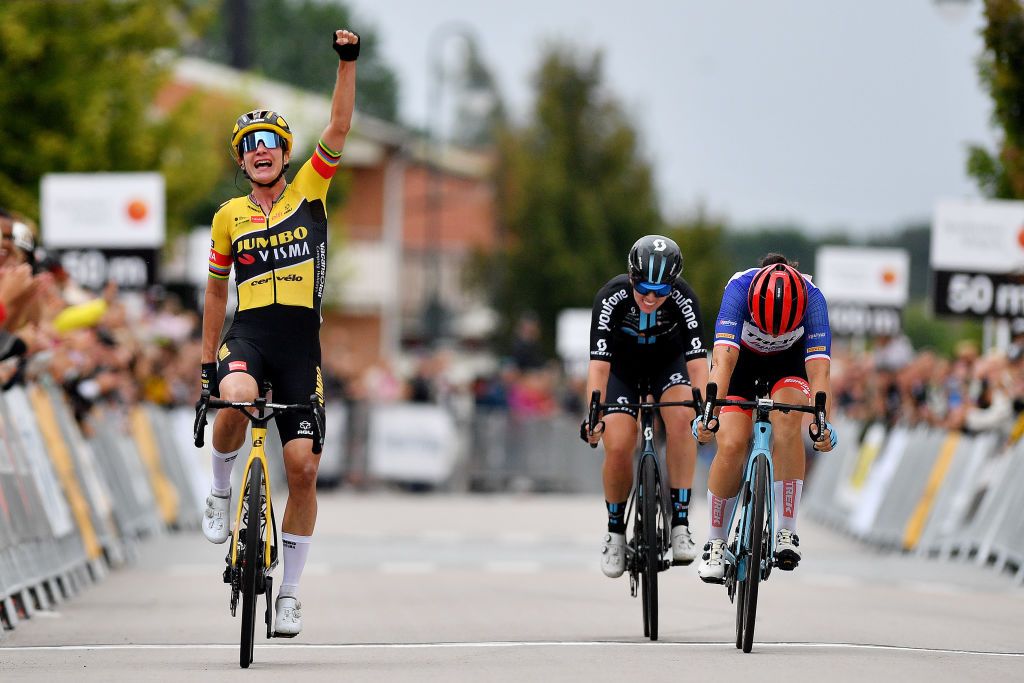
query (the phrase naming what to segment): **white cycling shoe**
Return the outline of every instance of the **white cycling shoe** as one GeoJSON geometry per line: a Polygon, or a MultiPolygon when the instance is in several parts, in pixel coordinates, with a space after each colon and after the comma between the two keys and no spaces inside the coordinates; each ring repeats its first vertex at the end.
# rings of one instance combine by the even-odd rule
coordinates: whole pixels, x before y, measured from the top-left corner
{"type": "Polygon", "coordinates": [[[275,637],[282,637],[291,638],[297,636],[301,631],[302,626],[301,615],[301,604],[295,597],[278,595],[275,604],[275,618],[274,627],[275,637]]]}
{"type": "Polygon", "coordinates": [[[687,525],[682,524],[671,528],[671,535],[672,564],[676,566],[685,566],[690,564],[697,558],[697,549],[692,537],[691,531],[687,525]]]}
{"type": "Polygon", "coordinates": [[[801,552],[799,549],[799,540],[798,536],[787,529],[782,529],[777,532],[776,538],[775,557],[775,565],[781,570],[790,571],[796,568],[802,558],[801,552]]]}
{"type": "Polygon", "coordinates": [[[228,512],[230,505],[231,492],[225,497],[217,495],[211,491],[206,500],[206,506],[202,523],[202,529],[205,536],[211,543],[220,544],[224,543],[230,534],[230,525],[228,519],[228,512]]]}
{"type": "Polygon", "coordinates": [[[603,538],[601,554],[601,568],[603,573],[610,578],[616,578],[622,575],[625,569],[626,559],[626,545],[625,534],[607,532],[603,538]]]}
{"type": "Polygon", "coordinates": [[[704,545],[704,552],[702,556],[702,561],[697,570],[698,576],[706,583],[723,584],[735,562],[735,558],[727,547],[725,539],[713,539],[704,545]]]}

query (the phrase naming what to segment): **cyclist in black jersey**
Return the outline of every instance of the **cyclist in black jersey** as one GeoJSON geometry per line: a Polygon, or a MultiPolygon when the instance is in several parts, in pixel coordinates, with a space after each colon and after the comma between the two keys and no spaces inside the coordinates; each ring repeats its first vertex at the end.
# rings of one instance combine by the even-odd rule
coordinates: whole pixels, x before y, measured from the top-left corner
{"type": "MultiPolygon", "coordinates": [[[[350,30],[339,30],[332,33],[332,45],[339,58],[329,120],[312,155],[289,184],[284,175],[294,152],[292,132],[285,118],[275,111],[257,110],[240,116],[230,138],[233,156],[252,187],[250,195],[225,202],[214,217],[203,323],[202,386],[225,400],[242,402],[256,399],[265,380],[271,382],[276,403],[304,403],[315,392],[323,405],[323,386],[320,368],[320,303],[326,275],[327,218],[324,205],[328,186],[337,168],[350,127],[354,106],[359,36],[350,30]],[[221,344],[217,345],[226,314],[227,277],[234,266],[239,304],[232,325],[221,344]]],[[[308,554],[317,511],[315,483],[320,458],[312,453],[312,424],[302,414],[288,414],[277,419],[290,493],[282,522],[283,576],[276,604],[275,631],[278,636],[293,637],[301,631],[301,606],[297,598],[298,585],[308,554]]],[[[232,467],[245,438],[248,419],[236,410],[219,411],[213,427],[213,484],[203,523],[204,535],[213,543],[223,543],[229,535],[230,479],[232,467]]]]}
{"type": "MultiPolygon", "coordinates": [[[[648,235],[637,241],[629,252],[627,273],[612,278],[597,294],[593,306],[587,396],[599,389],[605,402],[636,403],[649,392],[660,401],[684,401],[692,398],[691,385],[703,390],[708,376],[708,364],[698,299],[689,284],[680,277],[684,265],[677,243],[662,235],[648,235]]],[[[603,477],[609,528],[603,539],[601,567],[606,576],[617,578],[625,569],[625,507],[632,485],[633,457],[637,441],[637,409],[609,407],[595,433],[588,433],[586,418],[581,426],[581,438],[593,444],[603,439],[605,450],[603,477]]],[[[688,426],[695,415],[691,408],[671,407],[660,410],[667,434],[666,456],[673,509],[671,539],[674,565],[688,565],[696,558],[696,550],[688,525],[688,512],[697,448],[688,426]]]]}

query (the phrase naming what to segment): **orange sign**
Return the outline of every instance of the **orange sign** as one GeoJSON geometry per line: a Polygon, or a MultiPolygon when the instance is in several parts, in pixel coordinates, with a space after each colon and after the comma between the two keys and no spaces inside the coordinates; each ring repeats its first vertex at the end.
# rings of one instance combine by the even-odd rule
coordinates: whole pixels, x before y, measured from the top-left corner
{"type": "Polygon", "coordinates": [[[142,221],[148,216],[148,207],[145,201],[138,199],[134,199],[128,204],[127,209],[128,216],[135,221],[142,221]]]}

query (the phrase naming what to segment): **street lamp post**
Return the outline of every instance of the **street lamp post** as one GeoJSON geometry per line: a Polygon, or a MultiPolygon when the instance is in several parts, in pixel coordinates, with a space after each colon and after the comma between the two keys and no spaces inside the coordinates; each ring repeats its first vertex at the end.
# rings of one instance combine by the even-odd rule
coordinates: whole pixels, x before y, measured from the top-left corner
{"type": "Polygon", "coordinates": [[[424,255],[429,254],[430,260],[426,268],[426,300],[423,312],[423,331],[430,344],[435,345],[448,334],[448,312],[443,300],[442,293],[443,176],[441,170],[443,144],[441,126],[446,78],[444,59],[444,48],[447,40],[452,37],[459,38],[468,44],[475,39],[472,27],[462,22],[449,22],[437,26],[432,33],[428,46],[432,53],[432,59],[428,59],[428,83],[427,162],[429,174],[426,203],[425,237],[427,242],[424,255]]]}

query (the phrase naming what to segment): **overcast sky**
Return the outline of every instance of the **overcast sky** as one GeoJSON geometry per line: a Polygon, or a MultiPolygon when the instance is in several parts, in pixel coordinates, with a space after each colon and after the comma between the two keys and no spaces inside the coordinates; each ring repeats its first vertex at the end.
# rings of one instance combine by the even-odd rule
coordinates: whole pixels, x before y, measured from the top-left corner
{"type": "Polygon", "coordinates": [[[546,41],[563,40],[604,51],[606,85],[623,103],[644,138],[645,152],[654,164],[663,207],[669,217],[685,215],[700,204],[735,226],[796,221],[812,232],[841,228],[870,232],[888,231],[915,220],[929,220],[937,198],[975,196],[978,192],[963,170],[967,143],[994,144],[989,122],[991,105],[979,86],[974,62],[981,51],[982,0],[970,0],[960,12],[941,11],[933,0],[859,0],[850,3],[813,0],[762,0],[744,3],[697,0],[519,0],[507,3],[452,0],[348,0],[359,16],[376,25],[386,60],[397,70],[401,83],[401,112],[406,121],[422,125],[427,107],[428,61],[439,26],[453,21],[471,27],[514,115],[523,117],[534,98],[530,80],[546,41]]]}

